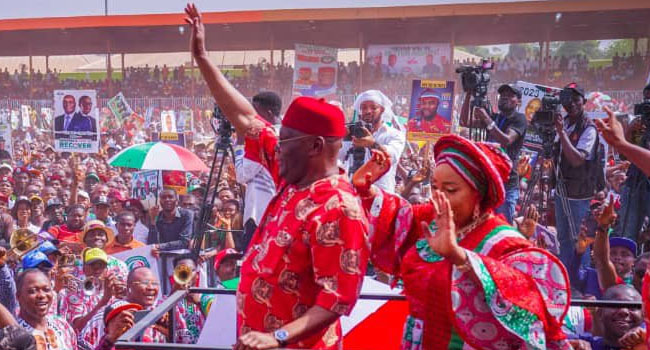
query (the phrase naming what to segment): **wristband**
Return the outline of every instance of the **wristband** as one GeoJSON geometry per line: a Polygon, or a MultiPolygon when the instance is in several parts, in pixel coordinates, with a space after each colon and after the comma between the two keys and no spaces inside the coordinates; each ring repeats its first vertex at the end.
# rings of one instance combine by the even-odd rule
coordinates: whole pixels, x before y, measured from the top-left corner
{"type": "Polygon", "coordinates": [[[497,124],[493,121],[488,125],[487,125],[486,129],[489,131],[491,131],[496,125],[497,124]]]}

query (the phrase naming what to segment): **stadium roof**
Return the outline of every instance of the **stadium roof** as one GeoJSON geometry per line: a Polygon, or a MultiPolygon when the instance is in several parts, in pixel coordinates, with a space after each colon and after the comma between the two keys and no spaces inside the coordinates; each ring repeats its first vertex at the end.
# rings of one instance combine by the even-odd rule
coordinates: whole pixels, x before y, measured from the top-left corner
{"type": "MultiPolygon", "coordinates": [[[[453,42],[457,45],[482,45],[519,42],[560,41],[597,39],[645,38],[650,36],[650,26],[646,23],[650,15],[650,1],[646,0],[542,0],[538,1],[488,0],[435,0],[427,5],[417,5],[425,1],[403,0],[399,2],[416,5],[369,7],[370,0],[360,1],[362,7],[277,9],[221,12],[206,12],[203,17],[208,29],[208,50],[245,50],[292,49],[295,43],[307,43],[344,48],[381,44],[440,42],[453,42]]],[[[184,27],[181,13],[151,14],[1,19],[0,21],[0,56],[12,56],[73,55],[106,52],[109,46],[112,53],[147,53],[187,51],[189,32],[184,27]]],[[[374,1],[385,6],[386,0],[374,1]]],[[[322,0],[315,0],[315,4],[325,4],[322,0]]],[[[345,0],[333,0],[329,3],[337,3],[345,0]]],[[[162,1],[168,7],[170,0],[162,1]]]]}

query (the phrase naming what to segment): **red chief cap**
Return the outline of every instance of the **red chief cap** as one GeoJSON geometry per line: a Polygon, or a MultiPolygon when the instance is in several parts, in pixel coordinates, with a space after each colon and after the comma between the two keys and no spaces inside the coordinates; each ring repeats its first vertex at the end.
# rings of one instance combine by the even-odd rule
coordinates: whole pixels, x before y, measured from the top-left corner
{"type": "Polygon", "coordinates": [[[296,130],[306,134],[327,137],[344,137],[347,132],[345,125],[345,118],[343,112],[337,107],[326,102],[325,99],[317,99],[309,97],[298,97],[290,105],[282,121],[282,126],[296,130]]]}
{"type": "Polygon", "coordinates": [[[21,173],[28,173],[29,171],[26,167],[22,166],[24,167],[16,167],[14,170],[14,175],[17,175],[21,173]]]}
{"type": "Polygon", "coordinates": [[[13,178],[10,176],[3,176],[1,177],[0,178],[0,183],[7,182],[8,182],[13,185],[14,183],[13,178]]]}

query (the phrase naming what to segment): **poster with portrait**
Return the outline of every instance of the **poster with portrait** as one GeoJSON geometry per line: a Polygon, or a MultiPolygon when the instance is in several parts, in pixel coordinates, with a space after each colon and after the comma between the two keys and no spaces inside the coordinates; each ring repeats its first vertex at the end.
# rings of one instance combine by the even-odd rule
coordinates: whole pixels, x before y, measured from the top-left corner
{"type": "Polygon", "coordinates": [[[174,190],[178,195],[187,194],[187,185],[188,185],[186,173],[184,171],[166,170],[162,170],[162,182],[165,189],[169,188],[174,190]]]}
{"type": "Polygon", "coordinates": [[[61,152],[97,153],[99,150],[99,115],[97,105],[96,90],[54,90],[54,116],[53,129],[55,137],[54,151],[61,152]]]}
{"type": "Polygon", "coordinates": [[[161,131],[164,132],[177,132],[176,123],[176,116],[174,111],[172,110],[162,110],[161,113],[160,119],[161,123],[161,131]]]}
{"type": "Polygon", "coordinates": [[[156,205],[158,201],[159,194],[162,189],[162,181],[161,172],[157,170],[146,170],[133,173],[131,184],[132,191],[131,198],[139,199],[143,205],[146,211],[147,210],[156,205]]]}
{"type": "Polygon", "coordinates": [[[427,79],[439,78],[443,77],[445,67],[449,64],[449,60],[451,56],[451,47],[449,43],[425,43],[423,44],[385,45],[369,45],[366,56],[371,65],[372,69],[377,69],[381,70],[383,76],[412,75],[427,79]]]}
{"type": "Polygon", "coordinates": [[[328,98],[335,95],[337,90],[338,50],[334,48],[304,44],[295,44],[295,65],[293,81],[293,96],[308,96],[322,98],[328,98]]]}
{"type": "Polygon", "coordinates": [[[410,111],[407,126],[407,139],[413,141],[436,141],[441,135],[451,133],[454,91],[454,81],[413,80],[410,107],[410,111]]]}
{"type": "Polygon", "coordinates": [[[2,109],[0,112],[0,150],[6,150],[13,158],[13,146],[12,135],[11,114],[11,110],[7,109],[2,109]]]}
{"type": "Polygon", "coordinates": [[[182,133],[183,132],[189,132],[193,131],[193,114],[192,110],[188,109],[181,109],[177,118],[176,123],[177,131],[182,133]]]}
{"type": "Polygon", "coordinates": [[[31,110],[32,112],[31,106],[27,105],[21,105],[21,127],[24,128],[30,128],[31,124],[31,110]]]}
{"type": "Polygon", "coordinates": [[[40,111],[40,115],[39,124],[37,127],[44,130],[50,130],[51,128],[53,117],[53,112],[52,108],[46,107],[42,107],[40,111]]]}
{"type": "Polygon", "coordinates": [[[561,90],[560,88],[544,86],[544,85],[520,81],[517,81],[516,85],[521,89],[522,95],[522,100],[518,110],[518,112],[522,113],[525,115],[528,122],[528,127],[524,141],[524,147],[538,152],[542,150],[542,140],[539,136],[532,122],[531,123],[533,116],[542,105],[542,100],[545,95],[558,95],[561,90]]]}

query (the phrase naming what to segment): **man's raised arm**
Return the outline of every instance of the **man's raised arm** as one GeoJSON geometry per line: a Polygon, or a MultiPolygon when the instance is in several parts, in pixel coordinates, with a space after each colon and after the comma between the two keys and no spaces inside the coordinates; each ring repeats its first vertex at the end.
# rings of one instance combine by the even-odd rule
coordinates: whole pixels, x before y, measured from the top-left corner
{"type": "Polygon", "coordinates": [[[245,134],[250,127],[256,115],[256,111],[248,100],[234,87],[230,83],[217,67],[209,61],[205,44],[205,29],[203,24],[201,15],[194,4],[191,3],[186,6],[185,11],[186,15],[185,20],[192,28],[190,47],[193,56],[211,92],[217,103],[225,115],[235,128],[239,135],[245,134]]]}

